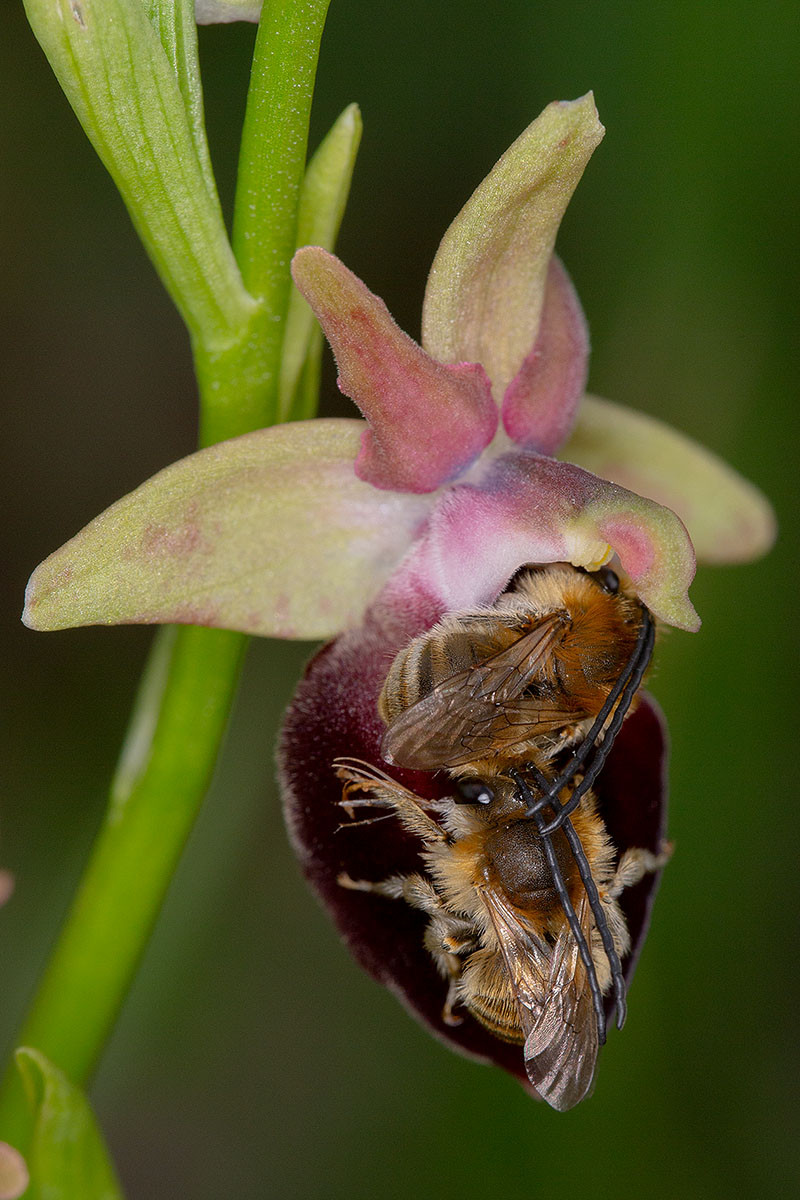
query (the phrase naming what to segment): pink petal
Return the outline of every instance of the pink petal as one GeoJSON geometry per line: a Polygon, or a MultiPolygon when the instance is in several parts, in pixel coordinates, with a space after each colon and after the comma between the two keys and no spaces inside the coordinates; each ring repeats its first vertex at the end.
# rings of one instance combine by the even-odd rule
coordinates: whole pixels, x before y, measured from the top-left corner
{"type": "Polygon", "coordinates": [[[571,465],[530,454],[510,454],[496,460],[482,486],[460,485],[444,494],[432,512],[422,536],[387,585],[386,596],[392,607],[411,605],[453,611],[491,602],[522,565],[560,561],[593,569],[616,554],[643,602],[665,623],[696,631],[700,622],[686,592],[695,572],[695,556],[686,529],[672,511],[571,465]]]}
{"type": "Polygon", "coordinates": [[[589,340],[587,327],[578,297],[567,274],[559,260],[554,255],[549,266],[541,320],[536,343],[507,389],[502,404],[502,419],[506,431],[514,441],[529,449],[548,455],[553,454],[569,434],[585,387],[588,369],[589,340]]]}
{"type": "Polygon", "coordinates": [[[318,247],[306,247],[295,254],[292,267],[295,283],[318,317],[336,356],[340,389],[354,400],[369,422],[355,466],[357,475],[377,488],[420,493],[431,492],[460,475],[478,456],[492,438],[499,420],[483,367],[469,362],[447,367],[435,361],[396,325],[383,302],[334,256],[318,247]]]}
{"type": "Polygon", "coordinates": [[[432,265],[423,306],[422,347],[441,362],[478,361],[486,368],[498,403],[536,341],[550,260],[561,219],[590,157],[603,135],[591,93],[575,101],[551,103],[508,149],[447,230],[432,265]]]}
{"type": "Polygon", "coordinates": [[[186,623],[234,629],[267,636],[316,639],[359,623],[366,608],[407,550],[431,503],[427,498],[380,492],[353,476],[352,463],[363,429],[362,421],[333,419],[301,422],[269,428],[209,448],[171,465],[106,511],[37,568],[29,583],[24,621],[34,629],[54,629],[91,624],[146,623],[186,623]]]}
{"type": "Polygon", "coordinates": [[[28,1169],[25,1161],[20,1152],[4,1141],[0,1141],[0,1200],[16,1200],[26,1192],[30,1182],[28,1169]]]}

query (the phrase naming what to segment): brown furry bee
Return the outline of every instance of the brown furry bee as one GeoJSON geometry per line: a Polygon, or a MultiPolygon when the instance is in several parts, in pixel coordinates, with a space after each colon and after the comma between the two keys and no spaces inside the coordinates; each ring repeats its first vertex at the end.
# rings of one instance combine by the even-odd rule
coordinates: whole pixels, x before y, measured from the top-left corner
{"type": "Polygon", "coordinates": [[[653,639],[652,621],[641,603],[621,589],[616,575],[607,569],[592,575],[558,564],[523,572],[493,608],[453,615],[411,642],[393,661],[378,706],[387,727],[381,751],[386,761],[417,770],[446,771],[453,793],[436,802],[425,801],[378,768],[350,759],[336,764],[344,786],[343,806],[352,816],[356,806],[387,807],[420,843],[425,873],[394,876],[377,882],[339,878],[343,886],[404,900],[428,916],[424,944],[449,985],[443,1020],[458,1024],[462,1007],[499,1038],[523,1043],[526,1072],[537,1092],[559,1111],[574,1106],[591,1088],[598,1050],[605,1037],[604,993],[614,988],[620,1025],[624,1017],[624,983],[619,962],[630,942],[618,899],[623,890],[663,866],[669,854],[631,848],[618,861],[590,789],[649,663],[653,639]]]}
{"type": "Polygon", "coordinates": [[[413,641],[394,659],[379,700],[379,712],[388,727],[381,747],[384,759],[401,767],[434,770],[443,768],[479,775],[485,768],[494,773],[532,756],[542,763],[585,735],[633,655],[642,622],[642,605],[620,588],[617,574],[605,568],[592,576],[563,563],[536,570],[525,570],[493,607],[453,614],[413,641]]]}

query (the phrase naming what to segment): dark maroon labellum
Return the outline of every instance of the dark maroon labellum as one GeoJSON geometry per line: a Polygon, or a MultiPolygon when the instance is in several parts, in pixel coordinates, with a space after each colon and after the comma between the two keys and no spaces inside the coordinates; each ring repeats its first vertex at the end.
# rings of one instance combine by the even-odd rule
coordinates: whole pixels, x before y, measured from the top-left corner
{"type": "MultiPolygon", "coordinates": [[[[405,639],[384,630],[378,622],[372,621],[325,646],[309,665],[286,716],[279,753],[287,827],[306,876],[332,916],[351,952],[368,973],[395,992],[415,1016],[452,1047],[507,1069],[528,1087],[521,1046],[501,1041],[465,1012],[461,1025],[449,1026],[441,1020],[447,989],[423,943],[426,917],[402,902],[342,888],[336,880],[343,871],[355,879],[380,880],[422,868],[417,842],[392,818],[349,827],[340,805],[342,786],[331,764],[339,757],[353,757],[382,767],[417,794],[430,798],[453,791],[443,775],[388,768],[379,755],[384,726],[377,713],[377,701],[389,667],[405,639]]],[[[663,719],[652,699],[643,694],[636,710],[626,719],[595,787],[601,814],[619,854],[631,846],[658,852],[665,834],[666,806],[665,768],[667,747],[663,719]]],[[[628,924],[633,949],[622,964],[629,983],[646,933],[660,874],[650,875],[623,893],[620,902],[628,924]]]]}

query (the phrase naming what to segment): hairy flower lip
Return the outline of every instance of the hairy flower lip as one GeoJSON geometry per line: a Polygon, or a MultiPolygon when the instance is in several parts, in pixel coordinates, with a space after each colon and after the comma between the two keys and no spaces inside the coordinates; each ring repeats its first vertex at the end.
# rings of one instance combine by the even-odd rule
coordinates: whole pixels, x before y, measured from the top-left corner
{"type": "MultiPolygon", "coordinates": [[[[430,610],[424,618],[376,604],[364,625],[326,645],[311,661],[289,708],[281,736],[278,757],[287,828],[303,870],[357,961],[375,979],[395,993],[410,1012],[444,1042],[468,1056],[499,1065],[530,1089],[525,1072],[521,1047],[500,1041],[467,1014],[458,1027],[445,1025],[441,1016],[447,989],[423,945],[424,917],[402,902],[343,889],[336,880],[340,873],[373,880],[421,869],[418,845],[393,819],[348,828],[341,809],[342,787],[331,765],[338,757],[355,757],[382,767],[412,790],[431,798],[444,794],[445,777],[390,767],[379,757],[384,725],[377,714],[377,698],[389,666],[398,649],[436,617],[430,610]]],[[[596,786],[600,809],[619,852],[632,845],[660,851],[666,823],[665,755],[666,739],[662,718],[652,699],[645,696],[624,724],[596,786]]],[[[647,929],[660,874],[646,878],[622,895],[621,904],[629,926],[632,949],[623,966],[626,979],[630,983],[647,929]]]]}

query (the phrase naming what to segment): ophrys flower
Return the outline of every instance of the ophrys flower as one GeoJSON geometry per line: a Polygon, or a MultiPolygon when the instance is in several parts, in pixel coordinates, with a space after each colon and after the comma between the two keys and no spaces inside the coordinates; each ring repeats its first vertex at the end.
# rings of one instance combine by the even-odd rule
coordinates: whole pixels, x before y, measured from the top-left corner
{"type": "MultiPolygon", "coordinates": [[[[342,888],[339,876],[373,879],[414,870],[418,848],[397,820],[337,834],[343,788],[333,765],[343,755],[380,767],[383,726],[377,701],[393,659],[411,641],[450,615],[493,605],[522,568],[561,562],[591,572],[611,560],[629,591],[659,622],[694,631],[700,623],[687,595],[697,556],[714,562],[746,560],[766,550],[774,533],[771,511],[757,491],[694,443],[650,419],[583,396],[589,343],[579,302],[552,248],[563,211],[602,132],[590,97],[549,107],[506,153],[449,228],[434,261],[425,297],[420,346],[400,331],[381,302],[332,255],[312,246],[297,252],[294,278],[319,318],[337,357],[341,385],[367,420],[314,420],[268,429],[203,451],[169,467],[102,515],[36,571],[29,589],[26,619],[35,628],[136,621],[202,623],[284,638],[340,637],[314,660],[287,718],[282,765],[289,820],[302,862],[364,966],[395,989],[442,1035],[521,1074],[521,1055],[472,1020],[452,1027],[443,1022],[442,985],[422,944],[418,914],[342,888]]],[[[602,820],[618,851],[636,848],[658,855],[663,833],[663,734],[653,707],[645,700],[625,723],[595,788],[602,820]]],[[[627,959],[628,974],[644,932],[656,874],[649,875],[621,903],[634,948],[627,959]]],[[[399,777],[421,798],[443,797],[454,781],[418,773],[399,777]]]]}

